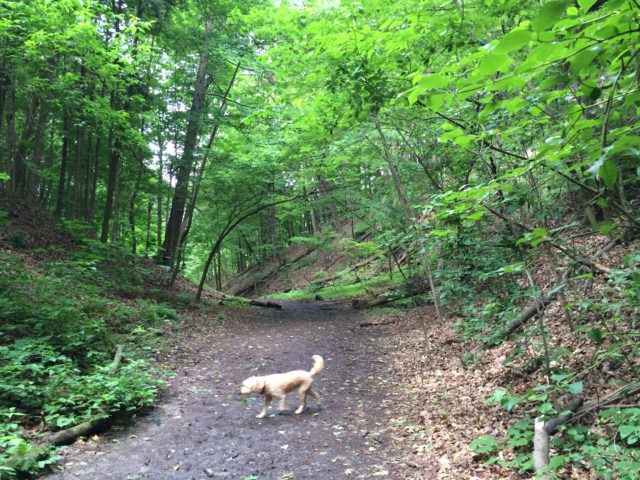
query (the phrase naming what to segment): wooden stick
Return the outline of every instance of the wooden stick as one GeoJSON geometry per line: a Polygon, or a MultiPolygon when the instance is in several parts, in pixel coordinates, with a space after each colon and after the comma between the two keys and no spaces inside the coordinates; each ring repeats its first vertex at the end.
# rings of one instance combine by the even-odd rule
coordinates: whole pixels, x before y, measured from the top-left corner
{"type": "Polygon", "coordinates": [[[549,437],[556,431],[558,427],[581,416],[606,406],[621,399],[633,396],[640,393],[640,380],[626,385],[610,393],[601,399],[585,404],[583,397],[577,397],[564,407],[561,414],[545,421],[543,416],[536,417],[534,424],[534,437],[533,460],[535,470],[538,474],[542,474],[537,478],[548,479],[544,472],[549,462],[549,437]]]}
{"type": "Polygon", "coordinates": [[[121,362],[122,357],[123,353],[123,346],[122,344],[118,344],[116,350],[115,356],[110,368],[109,373],[110,376],[114,376],[116,374],[118,367],[121,362]]]}
{"type": "MultiPolygon", "coordinates": [[[[543,416],[538,416],[534,422],[534,439],[533,462],[536,473],[539,473],[545,470],[549,462],[549,436],[545,429],[543,416]]],[[[547,476],[541,476],[537,478],[547,479],[547,476]]]]}

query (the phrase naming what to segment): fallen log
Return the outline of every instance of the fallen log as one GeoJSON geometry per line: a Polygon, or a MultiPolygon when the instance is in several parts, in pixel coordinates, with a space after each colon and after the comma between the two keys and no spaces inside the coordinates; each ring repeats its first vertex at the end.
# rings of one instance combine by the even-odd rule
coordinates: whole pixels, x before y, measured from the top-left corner
{"type": "MultiPolygon", "coordinates": [[[[591,269],[607,275],[611,274],[611,269],[595,261],[595,257],[585,258],[571,252],[563,246],[555,242],[550,238],[544,240],[550,245],[564,254],[569,258],[583,265],[587,266],[591,269]]],[[[500,212],[487,205],[482,206],[495,215],[512,224],[516,225],[525,231],[532,232],[534,229],[530,227],[504,215],[500,212]]]]}
{"type": "MultiPolygon", "coordinates": [[[[525,307],[518,317],[503,330],[478,346],[474,351],[477,353],[487,348],[497,344],[508,337],[523,326],[529,320],[535,316],[538,312],[542,313],[546,307],[554,301],[556,296],[564,290],[567,286],[566,277],[562,282],[556,285],[544,295],[536,299],[531,303],[525,307]]],[[[584,270],[585,269],[594,265],[596,259],[613,248],[619,243],[619,239],[612,239],[591,256],[588,262],[582,262],[584,270]]],[[[579,268],[578,273],[582,273],[579,268]]]]}
{"type": "Polygon", "coordinates": [[[381,296],[383,295],[369,297],[364,299],[356,299],[352,300],[352,307],[357,310],[365,309],[383,305],[412,296],[414,294],[403,292],[402,294],[394,296],[381,296]]]}
{"type": "MultiPolygon", "coordinates": [[[[419,291],[402,291],[394,295],[387,295],[383,294],[373,295],[363,299],[356,299],[352,300],[352,307],[357,310],[360,310],[380,306],[400,300],[408,298],[425,293],[427,289],[423,289],[419,291]]],[[[390,292],[384,292],[388,294],[390,292]]]]}
{"type": "Polygon", "coordinates": [[[105,427],[108,419],[99,419],[97,420],[87,421],[67,429],[56,432],[50,436],[47,443],[48,443],[54,446],[59,446],[68,445],[74,442],[78,438],[82,436],[87,436],[105,427]]]}
{"type": "Polygon", "coordinates": [[[625,398],[640,394],[640,381],[637,381],[624,386],[597,400],[585,404],[575,412],[574,417],[579,417],[589,413],[625,398]]]}
{"type": "Polygon", "coordinates": [[[252,305],[260,307],[269,308],[282,309],[281,305],[277,303],[269,301],[264,301],[253,299],[252,298],[249,302],[250,305],[252,305]]]}
{"type": "Polygon", "coordinates": [[[529,320],[539,312],[542,313],[547,306],[553,302],[558,292],[565,288],[566,284],[564,283],[555,287],[543,297],[537,299],[526,307],[514,321],[508,325],[505,329],[494,335],[482,344],[477,350],[481,351],[488,347],[498,344],[501,341],[507,338],[513,333],[519,329],[529,320]]]}

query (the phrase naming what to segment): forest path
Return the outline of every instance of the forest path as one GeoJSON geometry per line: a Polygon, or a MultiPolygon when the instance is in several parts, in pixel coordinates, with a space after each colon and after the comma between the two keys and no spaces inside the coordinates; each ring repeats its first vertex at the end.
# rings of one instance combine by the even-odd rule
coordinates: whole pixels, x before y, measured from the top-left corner
{"type": "MultiPolygon", "coordinates": [[[[123,428],[72,446],[64,453],[65,461],[59,471],[49,475],[46,479],[196,479],[223,478],[244,480],[291,479],[402,478],[400,462],[394,459],[394,447],[384,431],[395,402],[390,362],[384,361],[390,347],[385,347],[384,329],[359,327],[368,314],[354,311],[346,304],[283,302],[283,309],[226,309],[223,321],[210,319],[177,346],[172,359],[177,374],[170,382],[170,392],[152,412],[123,428]],[[316,379],[315,388],[322,395],[323,407],[320,411],[311,398],[303,415],[277,414],[275,401],[266,419],[255,419],[262,405],[262,397],[241,397],[238,392],[241,381],[248,376],[311,368],[313,354],[323,355],[327,367],[316,379]]],[[[287,406],[293,411],[297,400],[293,392],[287,398],[287,406]]]]}

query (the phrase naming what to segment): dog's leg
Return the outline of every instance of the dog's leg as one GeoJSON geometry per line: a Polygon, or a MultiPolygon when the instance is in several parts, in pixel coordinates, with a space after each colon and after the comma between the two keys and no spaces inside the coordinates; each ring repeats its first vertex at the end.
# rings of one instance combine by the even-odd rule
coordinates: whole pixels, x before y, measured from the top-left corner
{"type": "Polygon", "coordinates": [[[300,404],[298,408],[296,409],[295,414],[301,414],[303,411],[306,405],[307,390],[302,390],[302,388],[299,392],[300,404]]]}
{"type": "Polygon", "coordinates": [[[260,413],[255,417],[259,419],[260,419],[265,417],[266,415],[272,398],[271,395],[265,393],[264,398],[264,404],[263,408],[260,413]]]}
{"type": "Polygon", "coordinates": [[[319,394],[314,390],[311,388],[309,388],[308,392],[315,400],[319,408],[320,406],[321,408],[321,398],[319,394]]]}
{"type": "Polygon", "coordinates": [[[280,411],[284,411],[287,410],[285,402],[286,398],[286,395],[281,395],[283,396],[279,397],[279,407],[278,407],[280,411]]]}

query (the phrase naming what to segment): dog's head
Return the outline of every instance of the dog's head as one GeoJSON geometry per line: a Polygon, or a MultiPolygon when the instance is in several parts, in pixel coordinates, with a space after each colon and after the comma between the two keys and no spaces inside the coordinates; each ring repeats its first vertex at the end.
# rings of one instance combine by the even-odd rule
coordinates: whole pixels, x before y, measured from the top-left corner
{"type": "Polygon", "coordinates": [[[250,377],[243,381],[240,390],[240,394],[253,394],[251,393],[259,394],[263,392],[265,385],[264,377],[250,377]]]}

